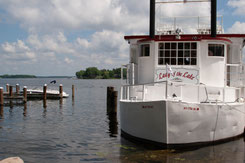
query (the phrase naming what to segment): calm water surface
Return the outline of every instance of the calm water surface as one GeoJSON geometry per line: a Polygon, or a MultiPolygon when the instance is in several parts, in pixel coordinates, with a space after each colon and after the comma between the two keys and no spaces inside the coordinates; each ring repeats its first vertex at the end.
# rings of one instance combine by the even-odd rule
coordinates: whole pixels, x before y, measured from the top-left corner
{"type": "MultiPolygon", "coordinates": [[[[244,142],[243,138],[223,144],[184,151],[166,150],[155,149],[151,147],[133,143],[126,140],[120,136],[120,121],[108,118],[106,114],[106,90],[107,86],[113,86],[120,91],[120,80],[85,80],[63,79],[56,79],[57,83],[47,87],[58,90],[59,84],[63,84],[65,92],[71,94],[71,88],[73,83],[76,88],[76,93],[74,101],[71,97],[62,101],[50,100],[47,101],[47,108],[43,108],[43,101],[28,101],[26,107],[22,106],[6,107],[0,110],[0,160],[7,157],[18,156],[22,158],[26,163],[32,163],[37,162],[48,163],[59,162],[57,163],[98,162],[120,162],[124,163],[131,162],[150,162],[154,163],[167,162],[223,162],[244,162],[245,154],[244,142]]],[[[26,85],[30,88],[40,87],[54,79],[0,79],[0,86],[4,87],[8,82],[11,86],[19,83],[21,87],[26,85]]]]}

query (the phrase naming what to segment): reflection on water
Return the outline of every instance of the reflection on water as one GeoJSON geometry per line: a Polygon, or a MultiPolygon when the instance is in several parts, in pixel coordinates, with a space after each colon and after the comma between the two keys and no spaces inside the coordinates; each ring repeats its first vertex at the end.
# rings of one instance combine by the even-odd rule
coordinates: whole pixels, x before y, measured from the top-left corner
{"type": "Polygon", "coordinates": [[[26,117],[27,115],[27,105],[28,104],[24,103],[23,116],[26,117]]]}
{"type": "Polygon", "coordinates": [[[136,149],[134,144],[132,144],[122,139],[121,143],[122,141],[123,146],[120,151],[120,158],[122,162],[164,162],[168,163],[173,162],[214,162],[221,163],[240,162],[244,162],[244,143],[243,138],[238,139],[234,141],[229,142],[213,146],[209,146],[191,150],[187,151],[177,151],[169,149],[167,150],[148,149],[145,147],[137,148],[136,149]]]}
{"type": "Polygon", "coordinates": [[[4,109],[3,105],[0,105],[0,119],[3,119],[4,117],[4,109]]]}
{"type": "MultiPolygon", "coordinates": [[[[244,162],[244,154],[245,152],[243,139],[239,139],[219,145],[204,147],[187,151],[165,150],[133,143],[125,139],[120,136],[120,123],[119,118],[116,114],[112,116],[106,114],[106,90],[107,86],[115,86],[119,91],[120,80],[84,80],[56,79],[58,86],[53,85],[48,87],[58,89],[59,84],[63,84],[64,91],[71,95],[72,90],[70,88],[73,83],[76,87],[76,95],[74,99],[71,97],[67,99],[59,100],[35,101],[29,101],[24,105],[0,107],[0,160],[7,157],[18,156],[22,158],[26,163],[39,162],[57,162],[61,163],[84,162],[120,162],[124,163],[133,162],[191,162],[244,162]]],[[[26,85],[34,87],[40,85],[40,87],[52,79],[26,79],[10,80],[0,79],[0,87],[5,86],[7,82],[12,85],[20,82],[20,86],[26,85]]]]}
{"type": "Polygon", "coordinates": [[[117,114],[107,114],[108,120],[109,120],[108,124],[109,128],[109,133],[111,137],[116,137],[118,134],[118,127],[117,114]]]}

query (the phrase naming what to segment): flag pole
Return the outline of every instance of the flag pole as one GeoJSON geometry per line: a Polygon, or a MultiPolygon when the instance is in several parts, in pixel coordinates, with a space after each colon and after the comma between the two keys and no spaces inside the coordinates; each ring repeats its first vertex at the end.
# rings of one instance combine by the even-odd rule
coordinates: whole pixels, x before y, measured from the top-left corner
{"type": "Polygon", "coordinates": [[[166,64],[166,75],[167,73],[166,82],[166,92],[165,90],[166,95],[165,95],[167,100],[168,96],[168,90],[167,92],[168,88],[168,64],[166,64]]]}

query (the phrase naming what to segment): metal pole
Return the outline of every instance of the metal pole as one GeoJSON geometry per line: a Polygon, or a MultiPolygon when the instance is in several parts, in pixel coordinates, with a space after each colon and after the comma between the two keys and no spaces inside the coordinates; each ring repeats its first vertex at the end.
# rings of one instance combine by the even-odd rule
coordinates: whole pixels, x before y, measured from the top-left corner
{"type": "Polygon", "coordinates": [[[168,96],[168,67],[166,63],[166,76],[167,74],[166,81],[166,92],[165,93],[167,94],[165,95],[167,100],[168,96]]]}
{"type": "Polygon", "coordinates": [[[132,85],[136,84],[135,83],[135,74],[134,76],[135,72],[135,67],[134,63],[131,64],[132,68],[132,73],[131,71],[132,75],[132,85]]]}
{"type": "Polygon", "coordinates": [[[121,84],[123,84],[123,66],[121,66],[121,84]]]}
{"type": "Polygon", "coordinates": [[[217,31],[217,0],[211,0],[211,37],[216,37],[217,31]]]}
{"type": "Polygon", "coordinates": [[[155,0],[150,0],[150,38],[153,39],[155,38],[155,0]]]}

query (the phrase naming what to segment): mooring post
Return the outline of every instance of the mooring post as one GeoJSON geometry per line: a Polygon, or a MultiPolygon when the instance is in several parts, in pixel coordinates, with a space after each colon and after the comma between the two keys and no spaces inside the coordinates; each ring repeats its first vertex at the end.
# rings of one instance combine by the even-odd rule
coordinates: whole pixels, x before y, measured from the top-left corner
{"type": "Polygon", "coordinates": [[[9,86],[9,96],[12,97],[13,95],[13,86],[9,86]]]}
{"type": "Polygon", "coordinates": [[[46,100],[47,98],[47,84],[44,84],[43,89],[43,100],[46,100]]]}
{"type": "Polygon", "coordinates": [[[107,108],[111,106],[111,100],[112,92],[114,91],[114,87],[107,87],[107,108]]]}
{"type": "Polygon", "coordinates": [[[43,107],[46,108],[47,106],[46,99],[47,101],[47,84],[44,84],[43,89],[43,107]]]}
{"type": "Polygon", "coordinates": [[[16,84],[16,93],[18,96],[19,93],[19,88],[20,90],[19,85],[20,84],[16,84]]]}
{"type": "Polygon", "coordinates": [[[72,96],[73,100],[75,96],[75,87],[76,86],[72,85],[72,96]]]}
{"type": "Polygon", "coordinates": [[[3,87],[0,87],[0,106],[3,106],[4,104],[4,94],[3,87]]]}
{"type": "Polygon", "coordinates": [[[112,93],[112,97],[111,101],[112,99],[111,105],[112,109],[111,112],[113,113],[117,113],[117,102],[118,92],[117,91],[113,91],[112,93]]]}
{"type": "Polygon", "coordinates": [[[114,87],[107,87],[107,114],[113,114],[117,113],[117,100],[118,94],[117,96],[118,92],[116,91],[114,91],[114,87]]]}
{"type": "Polygon", "coordinates": [[[63,96],[63,86],[64,85],[60,84],[59,89],[59,96],[62,100],[63,96]]]}
{"type": "Polygon", "coordinates": [[[23,88],[23,102],[26,103],[27,103],[27,87],[25,85],[23,88]]]}
{"type": "Polygon", "coordinates": [[[6,84],[6,93],[9,93],[9,84],[6,84]]]}

